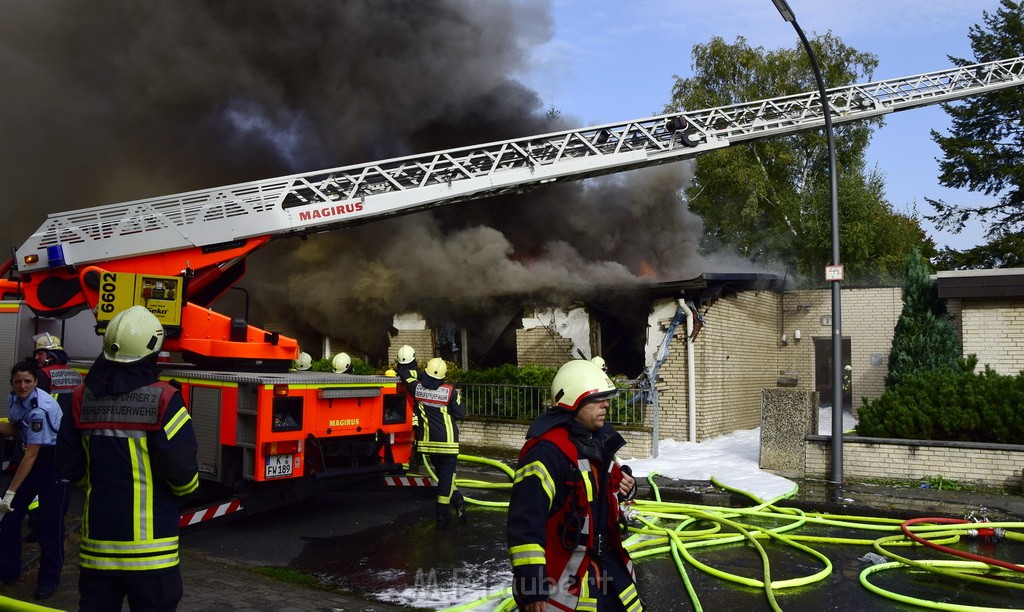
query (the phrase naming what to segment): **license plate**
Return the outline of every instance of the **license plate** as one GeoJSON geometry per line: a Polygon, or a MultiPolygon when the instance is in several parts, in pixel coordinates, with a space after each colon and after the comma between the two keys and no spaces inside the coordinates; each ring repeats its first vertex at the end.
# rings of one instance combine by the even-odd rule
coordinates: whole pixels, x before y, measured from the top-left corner
{"type": "Polygon", "coordinates": [[[273,478],[291,476],[292,472],[292,455],[272,455],[266,457],[266,461],[265,478],[273,478]]]}

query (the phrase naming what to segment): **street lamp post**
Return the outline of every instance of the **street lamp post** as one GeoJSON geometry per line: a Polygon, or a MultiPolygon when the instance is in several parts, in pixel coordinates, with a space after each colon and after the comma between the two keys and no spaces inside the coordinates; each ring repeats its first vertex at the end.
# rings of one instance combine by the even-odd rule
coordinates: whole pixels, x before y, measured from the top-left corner
{"type": "Polygon", "coordinates": [[[830,180],[832,265],[826,277],[831,283],[832,337],[832,482],[841,485],[843,481],[843,461],[842,356],[841,309],[840,294],[842,275],[840,259],[838,197],[838,181],[836,167],[835,146],[830,107],[828,102],[825,84],[815,55],[809,42],[794,15],[786,0],[772,0],[784,20],[792,24],[809,58],[819,92],[827,140],[830,180]]]}

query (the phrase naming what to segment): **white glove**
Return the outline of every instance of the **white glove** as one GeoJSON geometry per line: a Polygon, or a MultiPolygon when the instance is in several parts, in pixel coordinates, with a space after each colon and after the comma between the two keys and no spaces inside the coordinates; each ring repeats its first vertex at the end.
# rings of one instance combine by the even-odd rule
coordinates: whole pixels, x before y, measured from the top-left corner
{"type": "Polygon", "coordinates": [[[13,510],[12,503],[15,496],[15,491],[7,490],[0,501],[0,513],[8,513],[13,510]]]}

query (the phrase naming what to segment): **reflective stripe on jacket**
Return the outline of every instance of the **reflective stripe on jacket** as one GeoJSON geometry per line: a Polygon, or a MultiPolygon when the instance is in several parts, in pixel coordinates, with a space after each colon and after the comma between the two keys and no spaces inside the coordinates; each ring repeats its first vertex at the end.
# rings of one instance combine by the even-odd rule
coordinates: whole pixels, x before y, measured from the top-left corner
{"type": "Polygon", "coordinates": [[[422,453],[435,454],[459,454],[459,433],[456,421],[464,417],[460,393],[451,384],[443,383],[435,389],[428,389],[421,381],[409,380],[407,384],[408,390],[414,404],[413,424],[421,427],[421,439],[417,444],[417,450],[422,453]]]}
{"type": "Polygon", "coordinates": [[[602,466],[580,455],[566,428],[559,425],[527,441],[520,454],[509,511],[508,536],[509,551],[515,576],[516,601],[521,606],[532,601],[545,600],[550,608],[565,610],[596,610],[597,597],[588,591],[588,580],[596,564],[594,540],[596,533],[607,534],[612,552],[621,559],[633,582],[618,595],[631,611],[642,609],[635,592],[635,578],[631,558],[622,546],[618,531],[618,501],[616,495],[622,472],[612,460],[609,466],[602,466]],[[604,525],[598,525],[594,510],[596,501],[605,504],[604,525]]]}
{"type": "Polygon", "coordinates": [[[82,384],[74,391],[72,406],[72,427],[61,428],[60,457],[63,474],[84,488],[86,493],[80,552],[80,567],[95,570],[140,571],[168,568],[178,564],[178,526],[180,518],[180,498],[198,489],[197,444],[190,417],[178,390],[170,384],[158,381],[123,393],[96,397],[82,384]]]}

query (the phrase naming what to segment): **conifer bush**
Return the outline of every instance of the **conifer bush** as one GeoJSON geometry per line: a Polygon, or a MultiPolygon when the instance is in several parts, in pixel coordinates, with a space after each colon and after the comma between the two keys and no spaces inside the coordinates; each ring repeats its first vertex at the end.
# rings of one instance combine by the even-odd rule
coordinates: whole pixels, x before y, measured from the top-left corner
{"type": "Polygon", "coordinates": [[[875,401],[866,400],[858,413],[857,435],[905,439],[1024,444],[1024,380],[1020,374],[1013,376],[999,374],[987,366],[976,374],[977,357],[973,355],[958,361],[956,368],[921,370],[907,374],[899,386],[890,387],[875,401]]]}

